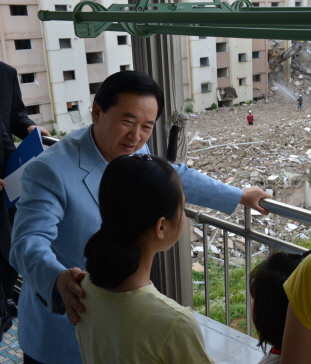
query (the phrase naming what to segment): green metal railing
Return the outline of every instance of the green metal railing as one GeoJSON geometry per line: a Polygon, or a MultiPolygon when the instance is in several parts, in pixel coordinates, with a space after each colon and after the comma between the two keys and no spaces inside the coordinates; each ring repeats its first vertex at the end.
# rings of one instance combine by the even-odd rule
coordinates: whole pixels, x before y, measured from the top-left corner
{"type": "Polygon", "coordinates": [[[148,0],[143,0],[138,4],[112,4],[108,9],[97,3],[89,1],[79,2],[72,12],[57,12],[41,10],[38,14],[40,20],[45,21],[55,20],[62,21],[73,21],[76,35],[81,38],[95,38],[104,31],[125,31],[132,35],[145,38],[157,34],[164,34],[198,36],[212,36],[238,38],[276,39],[301,40],[311,40],[311,7],[253,7],[249,0],[239,0],[230,5],[219,0],[203,3],[148,3],[148,0]],[[93,11],[82,11],[91,9],[93,11]]]}

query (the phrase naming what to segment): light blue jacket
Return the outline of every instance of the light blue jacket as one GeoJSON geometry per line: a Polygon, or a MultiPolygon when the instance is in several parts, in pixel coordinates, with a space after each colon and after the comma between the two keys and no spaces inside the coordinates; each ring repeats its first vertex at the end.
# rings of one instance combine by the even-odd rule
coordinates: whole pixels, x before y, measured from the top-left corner
{"type": "MultiPolygon", "coordinates": [[[[70,323],[66,315],[61,316],[52,313],[52,291],[59,272],[72,267],[84,268],[83,250],[88,239],[100,228],[101,220],[98,205],[99,182],[107,164],[100,156],[94,145],[89,127],[70,134],[37,157],[35,161],[27,166],[22,176],[22,194],[17,206],[18,210],[15,218],[13,234],[13,243],[10,254],[10,262],[24,278],[19,304],[19,340],[21,348],[27,355],[44,364],[82,364],[75,335],[75,328],[70,323]],[[46,301],[46,307],[41,301],[46,301]]],[[[216,209],[229,214],[233,212],[241,198],[241,190],[221,183],[188,167],[184,164],[174,166],[182,179],[187,202],[216,209]]],[[[144,146],[139,152],[149,153],[148,147],[144,146]]]]}

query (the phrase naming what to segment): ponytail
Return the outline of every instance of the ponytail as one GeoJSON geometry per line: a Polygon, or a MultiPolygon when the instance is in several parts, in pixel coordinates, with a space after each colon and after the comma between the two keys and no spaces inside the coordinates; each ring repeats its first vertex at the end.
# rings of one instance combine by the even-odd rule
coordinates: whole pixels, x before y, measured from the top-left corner
{"type": "Polygon", "coordinates": [[[105,237],[101,228],[100,230],[91,237],[84,250],[84,254],[87,259],[86,268],[90,275],[90,278],[93,284],[100,287],[111,289],[116,287],[130,275],[137,271],[141,257],[140,251],[138,247],[133,245],[127,246],[121,246],[116,237],[105,237]]]}

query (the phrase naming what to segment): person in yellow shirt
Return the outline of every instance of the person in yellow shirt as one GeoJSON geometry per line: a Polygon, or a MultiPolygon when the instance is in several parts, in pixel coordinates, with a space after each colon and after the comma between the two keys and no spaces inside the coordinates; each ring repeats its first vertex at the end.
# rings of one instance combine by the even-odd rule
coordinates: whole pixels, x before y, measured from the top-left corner
{"type": "Polygon", "coordinates": [[[308,255],[284,284],[284,289],[287,295],[289,301],[283,338],[283,343],[280,364],[307,364],[311,363],[311,255],[308,255]]]}
{"type": "Polygon", "coordinates": [[[76,335],[84,364],[106,363],[139,364],[178,364],[182,363],[193,364],[214,364],[206,352],[202,333],[191,309],[182,306],[158,292],[150,280],[150,274],[153,258],[156,253],[170,249],[181,236],[185,220],[184,207],[185,199],[178,174],[167,162],[158,157],[148,155],[137,154],[120,156],[111,161],[104,172],[99,191],[99,203],[102,222],[101,229],[91,237],[84,250],[87,274],[81,283],[86,295],[81,301],[85,307],[85,312],[81,314],[81,320],[76,327],[76,335]]]}

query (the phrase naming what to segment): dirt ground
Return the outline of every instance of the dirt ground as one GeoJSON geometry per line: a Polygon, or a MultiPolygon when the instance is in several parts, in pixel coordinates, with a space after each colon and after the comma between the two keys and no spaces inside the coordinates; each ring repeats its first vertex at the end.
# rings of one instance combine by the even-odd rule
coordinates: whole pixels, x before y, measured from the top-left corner
{"type": "MultiPolygon", "coordinates": [[[[303,111],[297,111],[297,102],[293,100],[288,100],[276,95],[265,100],[260,100],[256,104],[233,107],[224,107],[214,110],[206,110],[200,113],[193,112],[190,116],[189,125],[187,129],[188,144],[188,155],[187,162],[188,166],[199,170],[204,173],[225,183],[229,183],[241,188],[253,185],[259,186],[273,194],[275,199],[297,206],[304,207],[305,192],[305,182],[309,175],[311,159],[311,99],[304,95],[303,111]],[[249,109],[254,115],[254,126],[249,126],[246,119],[249,109]],[[220,146],[229,143],[236,145],[220,146]],[[197,151],[205,148],[211,148],[207,150],[197,151]],[[252,144],[239,144],[240,143],[254,143],[252,144]],[[221,146],[214,148],[210,147],[221,146]]],[[[270,214],[268,218],[262,216],[254,218],[253,222],[260,220],[258,224],[258,230],[288,241],[294,241],[301,237],[305,238],[311,234],[307,227],[301,224],[297,224],[298,228],[293,230],[287,228],[288,222],[293,222],[270,214]]],[[[238,207],[236,211],[231,217],[229,221],[241,223],[243,219],[243,212],[242,207],[238,207]]],[[[225,218],[224,214],[206,209],[208,213],[225,218]]]]}

